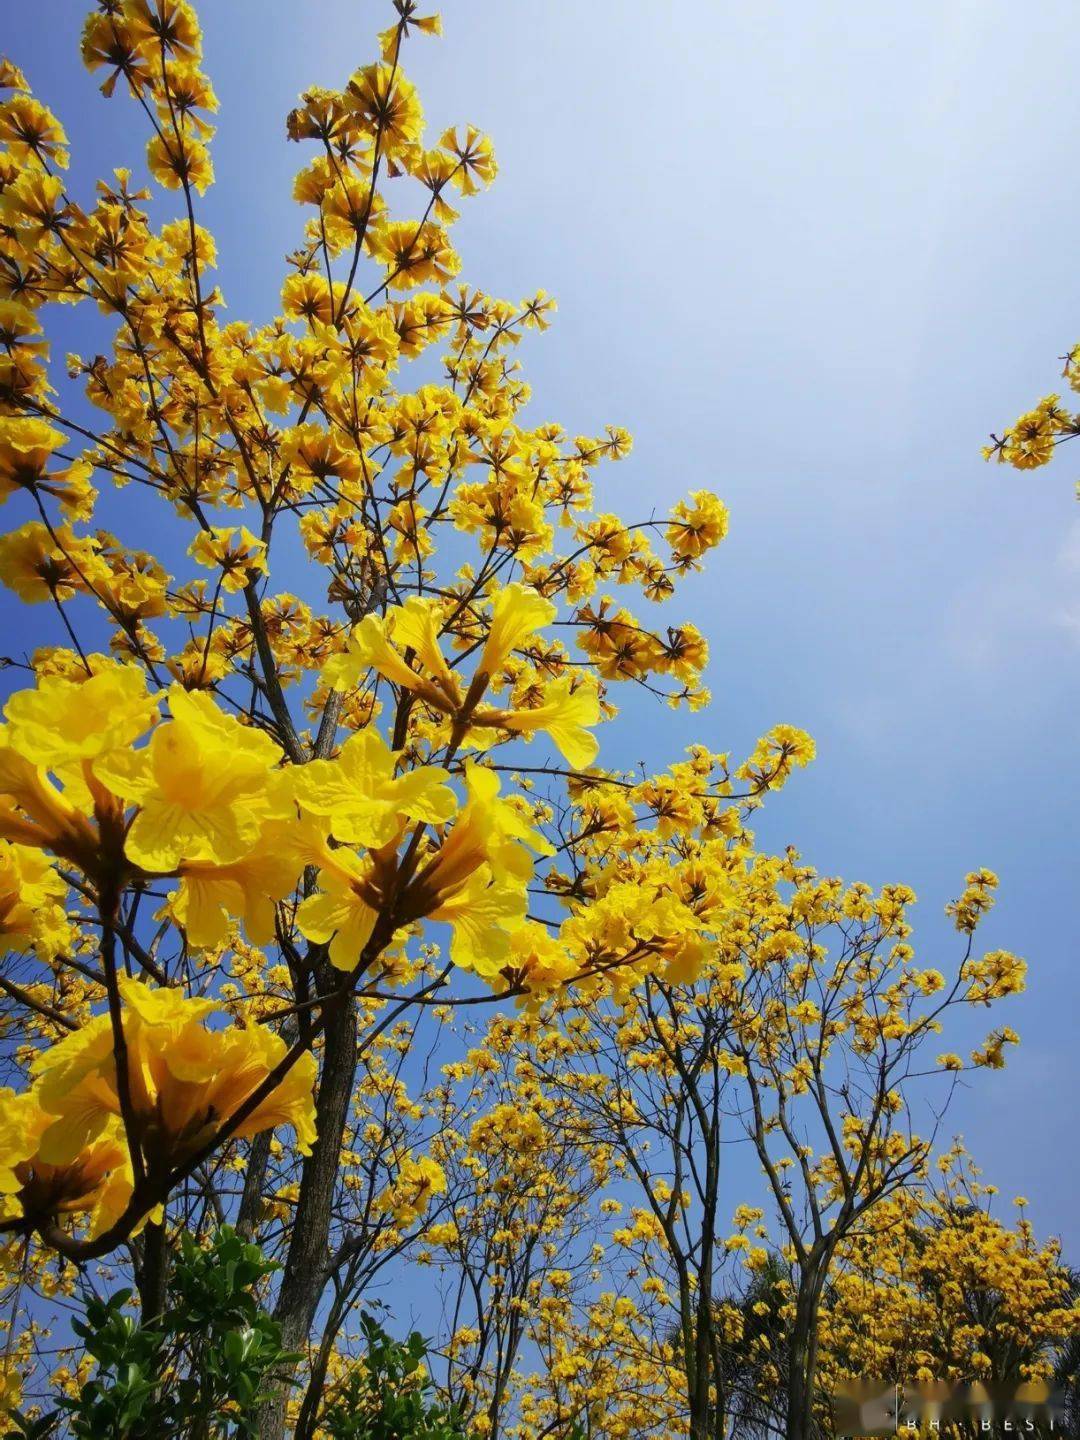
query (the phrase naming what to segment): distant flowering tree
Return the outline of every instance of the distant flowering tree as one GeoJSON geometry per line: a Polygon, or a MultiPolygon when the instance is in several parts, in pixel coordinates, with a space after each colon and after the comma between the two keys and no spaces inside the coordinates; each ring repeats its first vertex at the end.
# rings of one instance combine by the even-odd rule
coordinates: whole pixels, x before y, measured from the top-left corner
{"type": "Polygon", "coordinates": [[[879,1376],[903,1385],[941,1379],[957,1382],[975,1380],[996,1384],[1054,1383],[1061,1358],[1080,1331],[1080,1306],[1074,1277],[1062,1262],[1059,1242],[1037,1242],[1021,1196],[1013,1200],[1020,1213],[1014,1228],[992,1212],[996,1187],[984,1184],[958,1145],[939,1160],[941,1184],[898,1193],[876,1209],[866,1225],[845,1244],[840,1271],[824,1314],[822,1345],[826,1375],[879,1376]]]}
{"type": "MultiPolygon", "coordinates": [[[[365,1284],[430,1229],[445,1265],[490,1234],[474,1297],[497,1343],[519,1336],[534,1276],[567,1273],[542,1253],[510,1305],[500,1255],[544,1220],[542,1170],[504,1149],[513,1126],[473,1115],[467,1136],[445,1092],[416,1103],[401,1073],[421,1017],[500,998],[523,1007],[536,1043],[573,1003],[620,1003],[717,974],[760,913],[789,903],[760,885],[801,880],[754,854],[747,816],[815,752],[803,731],[780,724],[739,764],[701,744],[655,774],[604,765],[597,731],[626,685],[695,711],[707,705],[705,637],[659,610],[727,533],[726,508],[698,488],[663,517],[625,523],[593,497],[601,465],[630,451],[625,430],[576,437],[525,414],[530,393],[513,353],[554,308],[543,292],[514,304],[456,282],[455,207],[495,179],[492,144],[469,125],[427,141],[420,102],[400,63],[410,33],[438,33],[439,21],[398,0],[377,59],[333,89],[310,88],[286,120],[287,137],[306,148],[293,193],[305,216],[281,281],[280,312],[259,325],[226,317],[214,239],[199,222],[217,106],[188,0],[99,0],[82,30],[83,61],[142,129],[151,188],[122,168],[91,191],[67,182],[68,137],[13,63],[0,65],[0,495],[13,520],[0,539],[0,581],[42,619],[12,632],[5,664],[18,678],[0,724],[0,979],[12,1086],[0,1105],[0,1181],[14,1317],[24,1287],[71,1287],[73,1264],[131,1259],[146,1324],[161,1318],[178,1230],[207,1237],[229,1219],[281,1257],[272,1322],[284,1356],[302,1352],[312,1384],[290,1411],[280,1362],[257,1424],[263,1437],[316,1433],[325,1396],[359,1379],[335,1348],[365,1284]],[[88,351],[57,367],[47,337],[58,306],[82,306],[88,351]]],[[[793,1031],[775,1054],[767,1038],[781,1019],[820,1035],[825,1006],[810,1013],[782,941],[762,961],[776,999],[731,1019],[735,1058],[804,1076],[793,1031]]],[[[892,958],[885,1014],[902,1031],[919,978],[904,956],[892,958]]],[[[1019,962],[1004,956],[963,977],[989,999],[1019,987],[1019,962]]],[[[33,1319],[9,1341],[5,1384],[11,1401],[37,1342],[33,1319]]],[[[574,1214],[601,1185],[555,1168],[574,1214]]],[[[876,1046],[881,1018],[855,1010],[843,1022],[876,1046]]],[[[519,1080],[540,1135],[552,1117],[524,1074],[519,1080]]],[[[490,1384],[474,1349],[470,1385],[490,1384]]],[[[616,1333],[618,1307],[596,1309],[616,1333]]]]}
{"type": "Polygon", "coordinates": [[[724,1267],[737,1262],[753,1281],[778,1253],[785,1271],[777,1299],[784,1322],[785,1363],[761,1371],[788,1440],[805,1440],[814,1432],[820,1361],[827,1348],[825,1296],[848,1252],[879,1210],[925,1188],[941,1122],[959,1073],[998,1067],[1016,1032],[999,1027],[966,1058],[940,1050],[940,1036],[963,1009],[988,1006],[1023,989],[1026,964],[1005,951],[974,955],[974,931],[993,903],[996,876],[974,871],[951,913],[960,938],[950,977],[920,964],[910,941],[912,890],[897,884],[873,890],[819,875],[792,851],[782,858],[743,854],[731,847],[726,874],[698,875],[697,907],[722,903],[732,911],[708,957],[689,974],[650,975],[615,1007],[606,1001],[576,1006],[588,1024],[572,1024],[559,1047],[539,1047],[538,1068],[548,1092],[575,1098],[578,1143],[612,1154],[635,1185],[634,1223],[615,1232],[615,1242],[642,1256],[641,1308],[659,1293],[665,1302],[654,1311],[653,1332],[676,1342],[688,1433],[698,1440],[717,1434],[718,1417],[741,1415],[740,1376],[731,1372],[732,1318],[720,1300],[724,1267]],[[765,1179],[757,1205],[731,1196],[726,1158],[740,1141],[754,1153],[765,1179]]]}

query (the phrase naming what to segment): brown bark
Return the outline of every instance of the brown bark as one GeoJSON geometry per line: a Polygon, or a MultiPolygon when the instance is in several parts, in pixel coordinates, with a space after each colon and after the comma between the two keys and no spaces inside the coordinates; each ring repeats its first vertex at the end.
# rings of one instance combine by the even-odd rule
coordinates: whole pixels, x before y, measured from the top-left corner
{"type": "Polygon", "coordinates": [[[150,1326],[164,1313],[169,1262],[169,1247],[164,1223],[149,1222],[145,1228],[135,1257],[135,1277],[140,1300],[142,1324],[150,1326]]]}
{"type": "Polygon", "coordinates": [[[263,1198],[263,1189],[270,1156],[272,1131],[267,1130],[259,1133],[252,1139],[248,1152],[243,1189],[237,1213],[236,1230],[244,1240],[249,1241],[254,1237],[263,1198]]]}
{"type": "Polygon", "coordinates": [[[827,1259],[822,1256],[822,1263],[807,1268],[803,1273],[796,1301],[796,1312],[791,1332],[787,1387],[787,1408],[785,1440],[811,1440],[815,1433],[813,1411],[818,1351],[818,1315],[821,1296],[828,1269],[827,1259]]]}
{"type": "MultiPolygon", "coordinates": [[[[323,1063],[316,1103],[317,1138],[310,1154],[303,1162],[297,1207],[274,1316],[281,1327],[283,1347],[287,1352],[304,1349],[319,1302],[328,1279],[328,1243],[333,1197],[357,1064],[357,1023],[355,1002],[351,994],[331,1000],[324,1035],[323,1063]]],[[[288,1389],[283,1384],[266,1401],[259,1416],[259,1440],[283,1440],[288,1389]]],[[[323,961],[316,976],[320,992],[328,995],[340,985],[340,976],[323,961]]]]}

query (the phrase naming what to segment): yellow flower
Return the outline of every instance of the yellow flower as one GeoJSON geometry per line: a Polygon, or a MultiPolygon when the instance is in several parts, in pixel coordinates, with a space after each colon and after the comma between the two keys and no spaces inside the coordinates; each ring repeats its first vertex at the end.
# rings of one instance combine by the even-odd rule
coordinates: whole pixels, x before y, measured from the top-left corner
{"type": "MultiPolygon", "coordinates": [[[[31,309],[17,300],[0,300],[0,390],[11,396],[19,395],[37,400],[43,400],[48,390],[45,369],[42,362],[49,352],[48,342],[39,338],[42,334],[42,325],[31,309]]],[[[11,492],[0,479],[0,504],[11,492]]]]}
{"type": "Polygon", "coordinates": [[[10,1363],[0,1374],[0,1416],[9,1416],[23,1405],[23,1378],[19,1371],[10,1363]]]}
{"type": "MultiPolygon", "coordinates": [[[[282,439],[280,454],[281,462],[289,466],[291,479],[305,493],[329,477],[348,482],[361,481],[365,473],[361,455],[331,432],[315,425],[305,424],[286,431],[282,439]]],[[[305,289],[316,277],[293,275],[284,283],[283,300],[287,313],[291,307],[302,313],[297,307],[305,289]]],[[[329,320],[330,299],[327,292],[325,319],[329,320]]]]}
{"type": "Polygon", "coordinates": [[[272,820],[263,828],[251,853],[227,866],[198,861],[182,861],[179,868],[180,885],[168,904],[168,912],[183,928],[190,946],[209,949],[226,941],[229,935],[229,917],[242,921],[249,940],[259,946],[274,941],[276,904],[294,889],[305,863],[293,843],[295,826],[286,821],[272,820]]]}
{"type": "Polygon", "coordinates": [[[493,879],[488,867],[484,866],[473,873],[462,887],[445,897],[436,907],[428,912],[428,918],[450,924],[452,928],[450,959],[460,968],[471,971],[488,980],[496,979],[511,960],[511,935],[526,918],[527,896],[523,882],[509,878],[493,879]]]}
{"type": "Polygon", "coordinates": [[[337,851],[332,864],[323,864],[319,878],[320,890],[303,901],[297,909],[296,924],[304,938],[328,946],[329,961],[337,968],[347,972],[354,969],[374,929],[382,898],[374,883],[372,867],[347,851],[337,851]]]}
{"type": "Polygon", "coordinates": [[[74,943],[74,932],[66,917],[65,902],[68,888],[50,862],[36,849],[0,839],[0,948],[17,952],[34,951],[43,961],[69,949],[74,943]]]}
{"type": "MultiPolygon", "coordinates": [[[[324,681],[339,690],[357,685],[370,668],[395,684],[412,690],[436,708],[448,713],[457,713],[462,703],[459,684],[443,655],[439,641],[439,608],[432,602],[413,597],[402,606],[389,608],[385,617],[368,615],[351,632],[345,652],[332,658],[323,671],[324,681]],[[423,669],[414,669],[403,652],[411,652],[423,669]]],[[[555,617],[555,607],[532,590],[515,582],[499,590],[493,606],[489,629],[469,692],[468,707],[472,707],[515,648],[555,617]]],[[[550,716],[561,738],[579,755],[588,745],[577,729],[593,711],[586,693],[570,704],[570,716],[565,715],[566,697],[559,693],[564,714],[550,716]]],[[[535,724],[527,718],[534,712],[498,712],[516,718],[506,728],[533,729],[546,728],[543,715],[535,724]]],[[[489,713],[485,724],[504,724],[489,713]]]]}
{"type": "MultiPolygon", "coordinates": [[[[248,1025],[223,1032],[188,1028],[175,1047],[166,1046],[163,1055],[167,1078],[158,1088],[157,1112],[162,1116],[168,1139],[195,1148],[196,1135],[201,1145],[215,1129],[221,1118],[231,1116],[284,1057],[288,1048],[284,1040],[262,1025],[248,1025]]],[[[234,1131],[236,1138],[247,1138],[268,1129],[292,1126],[300,1154],[308,1154],[316,1137],[313,1089],[317,1069],[314,1057],[308,1052],[299,1058],[281,1081],[234,1131]]]]}
{"type": "Polygon", "coordinates": [[[404,607],[390,607],[385,617],[367,615],[351,632],[344,652],[331,658],[323,669],[323,680],[334,689],[346,689],[357,685],[371,668],[393,683],[416,692],[438,708],[445,710],[456,706],[458,699],[457,685],[440,651],[430,607],[414,597],[404,607]],[[398,648],[399,626],[402,645],[412,648],[435,677],[434,681],[411,667],[398,648]]]}
{"type": "Polygon", "coordinates": [[[237,861],[256,845],[264,821],[287,811],[277,766],[283,752],[266,734],[222,713],[209,695],[189,692],[174,684],[167,693],[172,719],[157,727],[146,749],[114,755],[96,765],[96,774],[115,792],[141,807],[127,836],[126,852],[130,860],[148,870],[168,872],[184,861],[208,861],[221,865],[237,861]]]}
{"type": "Polygon", "coordinates": [[[66,767],[91,762],[128,746],[152,724],[158,712],[159,697],[147,695],[145,674],[139,666],[105,662],[92,675],[76,681],[54,676],[41,676],[35,689],[18,692],[8,700],[4,713],[10,725],[9,735],[12,748],[57,774],[66,767]]]}
{"type": "Polygon", "coordinates": [[[367,66],[356,71],[348,83],[345,99],[367,132],[373,135],[379,132],[384,153],[392,157],[401,157],[417,144],[423,134],[424,116],[416,90],[397,67],[383,63],[367,66]]]}
{"type": "Polygon", "coordinates": [[[327,817],[330,831],[340,841],[371,847],[387,845],[400,834],[407,820],[439,824],[448,821],[456,810],[456,798],[446,783],[447,771],[435,766],[422,766],[395,776],[397,757],[374,729],[367,729],[349,738],[336,760],[314,761],[293,770],[290,779],[295,798],[310,812],[327,817]]]}
{"type": "MultiPolygon", "coordinates": [[[[213,1000],[189,999],[172,989],[152,989],[140,981],[121,976],[124,1034],[128,1052],[128,1074],[138,1142],[150,1171],[160,1173],[179,1164],[207,1143],[285,1056],[286,1042],[261,1025],[209,1031],[202,1021],[219,1008],[213,1000]]],[[[51,1119],[35,1152],[44,1162],[61,1165],[71,1163],[121,1115],[110,1017],[103,1014],[37,1057],[32,1066],[34,1097],[51,1119]]],[[[306,1053],[234,1133],[239,1139],[285,1124],[293,1126],[301,1152],[307,1153],[315,1138],[312,1090],[316,1068],[314,1058],[306,1053]]]]}
{"type": "Polygon", "coordinates": [[[13,229],[19,245],[28,253],[38,248],[58,227],[66,207],[63,180],[57,175],[47,174],[36,168],[27,167],[5,191],[0,205],[7,223],[13,229]]]}
{"type": "Polygon", "coordinates": [[[805,999],[792,1008],[791,1014],[792,1020],[797,1020],[802,1025],[813,1025],[821,1019],[821,1012],[811,999],[805,999]]]}
{"type": "Polygon", "coordinates": [[[527,921],[511,933],[509,940],[509,966],[532,991],[543,991],[556,988],[570,979],[578,972],[578,964],[566,946],[550,935],[544,925],[534,921],[527,921]]]}
{"type": "Polygon", "coordinates": [[[457,681],[443,655],[439,641],[439,608],[431,602],[411,596],[403,605],[393,610],[393,635],[396,646],[412,649],[452,702],[456,703],[458,695],[457,681]]]}
{"type": "MultiPolygon", "coordinates": [[[[521,924],[526,912],[526,885],[533,863],[524,846],[552,854],[552,848],[511,802],[498,797],[498,776],[471,763],[466,766],[467,804],[430,861],[423,867],[396,902],[395,923],[398,928],[425,917],[452,925],[451,957],[455,964],[494,979],[510,959],[509,934],[521,924]]],[[[297,911],[297,925],[306,938],[329,946],[330,962],[346,971],[354,969],[388,902],[378,879],[384,861],[364,860],[345,850],[326,851],[321,860],[320,891],[304,900],[297,911]]]]}
{"type": "Polygon", "coordinates": [[[401,10],[401,19],[378,35],[381,53],[384,59],[392,65],[398,60],[401,39],[413,29],[428,34],[443,35],[441,18],[437,13],[426,16],[420,16],[410,12],[406,7],[401,10]]]}
{"type": "Polygon", "coordinates": [[[494,676],[514,649],[543,626],[551,623],[556,613],[555,606],[532,589],[513,582],[499,591],[493,605],[489,631],[478,664],[478,673],[494,676]]]}
{"type": "Polygon", "coordinates": [[[665,536],[675,556],[689,562],[696,561],[703,553],[719,544],[727,534],[729,518],[726,506],[711,492],[703,490],[691,493],[689,504],[686,500],[676,503],[665,536]]]}
{"type": "Polygon", "coordinates": [[[189,133],[173,131],[167,135],[159,131],[147,144],[147,162],[150,172],[159,183],[169,190],[179,190],[185,181],[203,194],[213,182],[214,176],[213,166],[207,146],[189,133]]]}
{"type": "Polygon", "coordinates": [[[446,130],[440,138],[439,145],[456,158],[458,164],[452,176],[452,183],[465,195],[475,194],[480,185],[490,186],[498,172],[491,140],[471,125],[466,128],[464,138],[459,138],[457,130],[453,128],[446,130]]]}
{"type": "Polygon", "coordinates": [[[397,1226],[404,1227],[412,1224],[425,1213],[433,1196],[445,1193],[447,1188],[445,1172],[436,1161],[425,1155],[415,1160],[409,1151],[401,1161],[394,1183],[378,1199],[377,1204],[380,1211],[391,1214],[397,1226]]]}
{"type": "Polygon", "coordinates": [[[49,779],[44,768],[15,749],[11,743],[10,726],[0,727],[0,837],[38,847],[54,849],[76,859],[78,854],[93,853],[96,847],[96,834],[88,820],[49,779]]]}
{"type": "Polygon", "coordinates": [[[1014,424],[1005,431],[999,458],[1021,470],[1037,468],[1048,463],[1052,459],[1058,435],[1063,426],[1057,396],[1053,395],[1044,399],[1035,409],[1020,416],[1014,424]]]}
{"type": "Polygon", "coordinates": [[[790,725],[776,725],[766,738],[774,748],[780,751],[785,761],[800,766],[805,766],[815,758],[816,748],[813,739],[804,731],[790,725]]]}
{"type": "Polygon", "coordinates": [[[52,455],[64,442],[64,435],[44,422],[36,419],[17,417],[0,417],[0,504],[19,489],[33,490],[43,478],[52,455]]]}
{"type": "Polygon", "coordinates": [[[6,100],[0,108],[0,142],[20,164],[29,165],[33,159],[50,161],[62,168],[66,168],[68,161],[65,132],[55,117],[45,106],[28,94],[17,94],[6,100]]]}
{"type": "Polygon", "coordinates": [[[473,723],[478,726],[496,726],[529,735],[539,731],[546,732],[569,765],[577,769],[587,768],[596,758],[600,743],[587,727],[599,723],[600,706],[596,685],[585,682],[573,690],[570,677],[561,677],[545,689],[543,703],[528,709],[503,710],[480,708],[474,714],[473,723]]]}
{"type": "Polygon", "coordinates": [[[255,537],[246,527],[215,528],[200,530],[189,547],[188,553],[199,563],[211,569],[220,569],[222,573],[221,585],[225,591],[234,593],[242,590],[255,575],[267,572],[266,545],[255,537]]]}
{"type": "Polygon", "coordinates": [[[523,881],[531,877],[533,865],[525,845],[546,856],[554,853],[552,846],[522,815],[512,803],[499,797],[499,779],[495,772],[470,762],[465,769],[467,803],[429,866],[415,882],[429,892],[448,894],[467,881],[478,867],[489,863],[496,874],[506,874],[523,881]]]}
{"type": "Polygon", "coordinates": [[[184,61],[196,61],[201,57],[202,44],[198,19],[192,6],[185,0],[129,0],[122,8],[129,35],[135,47],[156,62],[163,50],[176,59],[184,61]]]}
{"type": "Polygon", "coordinates": [[[0,580],[26,603],[42,603],[54,597],[61,601],[69,599],[76,593],[90,589],[101,572],[96,543],[89,538],[75,536],[68,525],[55,526],[51,534],[45,525],[37,521],[32,521],[0,537],[0,580]]]}
{"type": "Polygon", "coordinates": [[[4,1208],[31,1223],[56,1220],[61,1215],[88,1215],[90,1237],[104,1229],[121,1213],[132,1191],[132,1173],[119,1124],[114,1120],[107,1123],[100,1136],[69,1160],[51,1164],[38,1154],[40,1138],[53,1122],[53,1116],[42,1109],[33,1090],[20,1094],[0,1088],[0,1190],[7,1202],[4,1208]]]}
{"type": "Polygon", "coordinates": [[[21,1184],[17,1169],[34,1155],[42,1126],[34,1124],[34,1112],[44,1114],[34,1103],[30,1094],[20,1096],[12,1089],[4,1087],[0,1089],[0,1194],[10,1196],[18,1193],[21,1184]]]}

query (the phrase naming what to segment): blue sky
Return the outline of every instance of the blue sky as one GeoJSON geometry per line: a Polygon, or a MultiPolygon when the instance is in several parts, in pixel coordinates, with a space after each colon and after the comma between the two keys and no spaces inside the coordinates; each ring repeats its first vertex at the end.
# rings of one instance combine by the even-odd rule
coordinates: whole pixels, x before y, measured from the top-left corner
{"type": "MultiPolygon", "coordinates": [[[[983,437],[1056,384],[1057,357],[1079,337],[1080,281],[1073,258],[1079,209],[1066,142],[1080,123],[1080,33],[1064,1],[918,0],[890,11],[841,3],[672,6],[641,0],[544,1],[449,0],[444,41],[413,43],[404,67],[420,87],[432,132],[466,119],[492,132],[502,171],[494,191],[469,204],[456,234],[467,280],[514,299],[544,286],[561,305],[553,330],[523,348],[536,420],[559,419],[572,434],[623,423],[635,434],[634,456],[605,475],[602,504],[634,518],[705,485],[731,505],[731,537],[673,604],[712,640],[712,710],[685,718],[629,704],[606,753],[661,765],[694,739],[742,755],[771,724],[786,720],[814,733],[820,757],[761,817],[764,844],[793,843],[825,873],[914,886],[925,962],[947,970],[958,948],[941,910],[974,865],[1001,874],[1000,902],[982,938],[1028,957],[1030,993],[997,1013],[1024,1037],[1005,1074],[984,1075],[957,1099],[949,1121],[1003,1192],[1028,1194],[1039,1229],[1061,1232],[1074,1262],[1080,1257],[1073,1088],[1077,1085],[1076,726],[1080,648],[1080,524],[1072,453],[1030,478],[980,461],[983,437]]],[[[214,186],[199,216],[218,235],[223,289],[233,314],[262,322],[274,309],[284,255],[301,231],[288,187],[304,153],[284,141],[284,116],[306,84],[341,85],[391,17],[389,6],[318,0],[304,6],[216,0],[202,5],[209,68],[222,101],[214,186]]],[[[135,108],[120,98],[106,104],[77,61],[82,0],[49,0],[48,7],[10,7],[3,42],[74,137],[76,194],[119,163],[141,172],[144,133],[135,108]]],[[[964,1039],[974,1044],[990,1023],[978,1015],[964,1039]]],[[[5,595],[4,618],[23,620],[5,595]]]]}

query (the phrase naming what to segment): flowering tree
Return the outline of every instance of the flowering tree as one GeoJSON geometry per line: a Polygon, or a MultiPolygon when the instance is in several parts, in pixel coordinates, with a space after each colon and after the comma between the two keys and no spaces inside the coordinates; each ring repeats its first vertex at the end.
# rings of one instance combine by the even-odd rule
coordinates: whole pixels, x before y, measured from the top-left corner
{"type": "MultiPolygon", "coordinates": [[[[654,775],[604,765],[598,732],[628,685],[679,708],[705,706],[706,638],[662,609],[727,531],[724,504],[697,488],[664,518],[625,523],[593,497],[605,466],[630,450],[625,430],[575,437],[528,414],[517,346],[549,323],[545,293],[511,304],[456,281],[455,210],[495,178],[492,144],[469,125],[429,140],[403,53],[440,22],[397,0],[377,60],[301,96],[285,127],[305,156],[293,189],[301,214],[275,314],[259,325],[225,317],[215,241],[199,222],[217,106],[188,0],[98,0],[82,31],[84,63],[143,131],[147,185],[125,168],[95,187],[69,180],[66,132],[12,62],[0,67],[0,493],[13,523],[0,538],[0,581],[37,616],[36,649],[4,658],[14,680],[0,727],[0,969],[12,1086],[0,1107],[2,1217],[16,1313],[22,1287],[71,1285],[71,1264],[131,1262],[146,1323],[162,1314],[176,1235],[231,1221],[281,1259],[272,1317],[284,1353],[304,1353],[308,1384],[290,1411],[284,1384],[261,1401],[260,1435],[315,1434],[327,1385],[364,1384],[340,1357],[349,1317],[365,1289],[399,1254],[421,1254],[464,1276],[477,1336],[454,1339],[446,1382],[480,1434],[499,1433],[524,1336],[571,1386],[572,1285],[590,1270],[572,1251],[618,1138],[579,1137],[540,1079],[549,1041],[577,1005],[632,1014],[702,983],[720,1010],[714,1034],[782,1211],[786,1182],[768,1168],[779,1126],[805,1176],[807,1213],[856,1215],[924,1166],[923,1144],[898,1143],[890,1075],[936,1023],[911,1007],[936,989],[900,946],[880,961],[859,948],[832,990],[819,974],[815,916],[873,926],[904,899],[833,890],[788,861],[756,856],[747,818],[814,750],[804,732],[778,725],[741,765],[700,745],[654,775]],[[497,999],[523,1007],[524,1070],[476,1060],[414,1101],[404,1071],[420,1026],[497,999]],[[815,1161],[785,1132],[785,1099],[834,1085],[822,1058],[842,1032],[879,1078],[838,1118],[836,1088],[818,1118],[842,1127],[815,1161]],[[57,306],[82,306],[91,353],[56,366],[48,341],[57,306]],[[565,1168],[587,1153],[588,1178],[574,1186],[565,1168]],[[465,1078],[479,1100],[453,1098],[465,1078]]],[[[642,1393],[691,1380],[694,1435],[717,1397],[688,1278],[680,1297],[683,1367],[666,1341],[593,1358],[593,1390],[520,1402],[515,1424],[570,1436],[576,1404],[637,1365],[642,1393]]],[[[949,998],[988,1001],[1020,987],[1021,963],[1001,954],[964,960],[949,998]]],[[[663,1085],[681,1087],[690,1124],[698,1104],[659,1027],[645,1037],[663,1085]]],[[[617,1342],[635,1304],[601,1295],[588,1313],[617,1342]]],[[[812,1352],[794,1406],[804,1434],[812,1352]]],[[[967,902],[978,912],[991,882],[976,876],[967,902]]],[[[998,1031],[980,1064],[996,1064],[1008,1035],[998,1031]]],[[[33,1318],[8,1360],[33,1347],[33,1318]]]]}
{"type": "MultiPolygon", "coordinates": [[[[83,28],[82,57],[115,103],[130,103],[146,133],[146,166],[156,187],[175,196],[175,220],[151,224],[148,191],[123,170],[87,198],[67,183],[68,138],[13,64],[3,66],[0,263],[0,494],[16,521],[0,541],[0,579],[25,603],[59,615],[64,640],[8,660],[29,682],[9,696],[0,733],[0,914],[23,1081],[4,1104],[1,1151],[9,1233],[82,1263],[133,1242],[144,1308],[161,1306],[169,1227],[193,1187],[214,1190],[250,1139],[240,1220],[252,1215],[282,1126],[302,1158],[276,1313],[287,1349],[307,1336],[326,1281],[327,1236],[359,1059],[404,1011],[477,979],[493,993],[535,998],[573,984],[634,986],[646,974],[699,963],[715,924],[677,897],[678,864],[648,890],[617,886],[598,899],[576,860],[587,832],[628,848],[693,786],[695,814],[719,838],[739,825],[737,785],[750,797],[782,782],[811,752],[806,736],[781,726],[738,771],[707,752],[652,779],[605,772],[595,730],[626,683],[696,708],[708,647],[691,624],[653,625],[605,593],[616,583],[658,605],[725,535],[726,510],[705,490],[678,504],[667,521],[629,524],[593,506],[594,471],[630,449],[624,430],[570,440],[555,423],[524,424],[527,388],[511,355],[525,332],[547,326],[547,298],[512,304],[451,284],[460,266],[448,234],[456,208],[495,177],[491,144],[469,126],[426,144],[421,105],[400,64],[407,36],[439,27],[401,0],[377,62],[361,66],[338,91],[308,90],[287,120],[288,137],[310,151],[293,191],[306,214],[282,281],[280,314],[261,326],[223,318],[214,241],[198,222],[199,198],[211,183],[212,94],[194,9],[182,0],[102,0],[83,28]],[[52,370],[44,324],[57,304],[96,310],[101,352],[52,370]],[[299,596],[271,585],[285,531],[311,562],[299,596]],[[183,534],[192,567],[178,576],[137,542],[158,531],[183,534]],[[94,527],[97,489],[126,486],[124,537],[94,527]],[[443,381],[407,388],[408,361],[441,348],[443,381]],[[398,216],[391,191],[408,174],[428,197],[421,214],[398,216]],[[415,946],[432,924],[449,927],[448,957],[415,946]]],[[[437,1164],[413,1161],[419,1207],[438,1186],[437,1164]]]]}
{"type": "Polygon", "coordinates": [[[939,1184],[900,1192],[875,1210],[867,1225],[848,1241],[826,1311],[823,1328],[824,1369],[852,1376],[879,1376],[897,1383],[979,1380],[997,1384],[1053,1381],[1061,1354],[1080,1329],[1080,1302],[1074,1277],[1062,1263],[1057,1241],[1038,1243],[1025,1212],[1025,1197],[1015,1197],[1020,1217],[1012,1229],[992,1209],[996,1187],[986,1184],[958,1145],[939,1159],[939,1184]]]}
{"type": "MultiPolygon", "coordinates": [[[[657,1335],[677,1333],[688,1429],[693,1437],[711,1436],[728,1407],[731,1338],[720,1292],[726,1262],[739,1256],[752,1278],[770,1263],[766,1211],[776,1215],[775,1247],[785,1263],[785,1365],[768,1376],[775,1389],[786,1388],[784,1435],[803,1438],[812,1431],[824,1295],[840,1257],[874,1212],[896,1195],[923,1187],[944,1112],[959,1073],[999,1065],[1016,1032],[999,1027],[965,1059],[941,1048],[941,1033],[961,1009],[987,1006],[1024,988],[1025,962],[1003,951],[974,955],[975,929],[992,904],[996,877],[975,871],[951,911],[961,941],[950,977],[918,964],[907,913],[915,895],[906,887],[850,885],[817,874],[793,852],[782,858],[742,853],[736,844],[712,877],[713,899],[723,889],[732,908],[707,958],[688,977],[651,975],[615,1008],[602,1001],[583,1008],[588,1023],[570,1026],[565,1043],[541,1048],[539,1066],[550,1091],[575,1095],[583,1132],[619,1158],[638,1190],[633,1222],[615,1238],[641,1251],[644,1276],[638,1310],[659,1293],[657,1335]],[[760,1197],[732,1195],[727,1173],[732,1146],[750,1147],[765,1178],[760,1197]]],[[[704,904],[708,886],[702,871],[697,899],[704,904]]]]}

